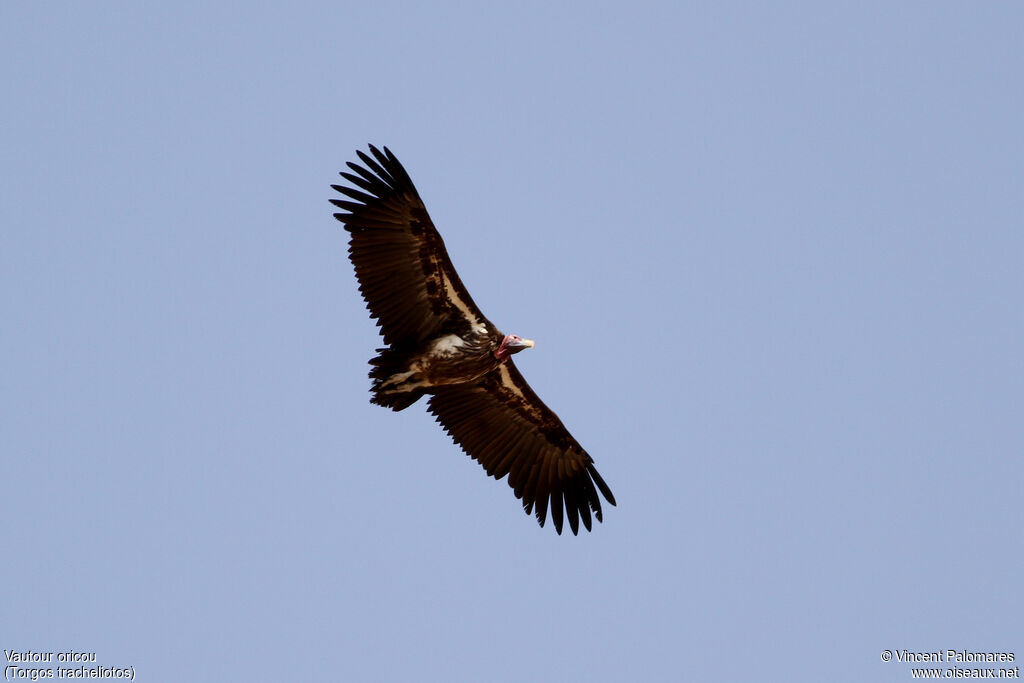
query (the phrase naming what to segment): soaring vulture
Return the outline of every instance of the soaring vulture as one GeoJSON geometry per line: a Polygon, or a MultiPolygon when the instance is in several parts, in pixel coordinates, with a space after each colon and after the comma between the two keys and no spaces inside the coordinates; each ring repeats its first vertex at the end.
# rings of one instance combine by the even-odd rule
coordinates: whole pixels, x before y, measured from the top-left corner
{"type": "Polygon", "coordinates": [[[600,493],[614,506],[614,496],[595,468],[593,460],[526,383],[510,356],[534,345],[534,341],[501,332],[479,311],[454,269],[443,242],[405,169],[386,146],[382,151],[371,145],[372,157],[358,150],[363,166],[349,161],[349,171],[340,175],[355,187],[331,186],[349,199],[330,201],[345,213],[333,214],[351,234],[349,255],[371,316],[376,319],[387,348],[377,349],[378,356],[371,360],[372,402],[400,412],[428,393],[428,409],[458,445],[496,479],[505,477],[528,515],[534,512],[542,528],[549,510],[557,533],[561,534],[565,514],[574,535],[578,533],[580,519],[589,532],[592,517],[602,521],[600,493]]]}

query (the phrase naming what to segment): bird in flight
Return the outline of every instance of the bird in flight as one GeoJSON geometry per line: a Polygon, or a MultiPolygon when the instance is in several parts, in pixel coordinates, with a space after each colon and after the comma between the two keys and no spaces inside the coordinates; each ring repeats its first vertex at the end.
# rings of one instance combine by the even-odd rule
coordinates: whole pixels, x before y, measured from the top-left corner
{"type": "Polygon", "coordinates": [[[528,515],[533,513],[543,528],[549,511],[556,530],[561,535],[565,516],[574,535],[578,533],[580,519],[589,532],[593,517],[602,522],[601,494],[614,506],[614,495],[598,473],[591,458],[548,407],[534,393],[515,366],[511,356],[535,345],[533,341],[499,331],[478,309],[454,269],[443,242],[409,176],[389,148],[368,147],[372,156],[357,150],[362,165],[348,161],[349,172],[339,174],[353,186],[331,185],[346,198],[330,200],[342,213],[333,214],[350,234],[349,254],[364,298],[386,344],[370,362],[371,402],[400,412],[427,394],[429,410],[458,445],[496,479],[505,477],[528,515]]]}

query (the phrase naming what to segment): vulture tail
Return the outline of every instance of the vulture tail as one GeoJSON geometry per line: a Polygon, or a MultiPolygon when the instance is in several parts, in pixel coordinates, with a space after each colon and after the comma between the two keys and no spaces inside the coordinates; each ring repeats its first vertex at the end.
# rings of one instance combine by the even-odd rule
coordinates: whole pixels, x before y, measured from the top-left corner
{"type": "Polygon", "coordinates": [[[379,355],[369,361],[372,368],[369,375],[372,381],[371,393],[372,391],[371,403],[390,408],[395,411],[401,411],[416,402],[425,392],[424,384],[418,372],[409,369],[410,354],[388,348],[376,349],[379,355]]]}

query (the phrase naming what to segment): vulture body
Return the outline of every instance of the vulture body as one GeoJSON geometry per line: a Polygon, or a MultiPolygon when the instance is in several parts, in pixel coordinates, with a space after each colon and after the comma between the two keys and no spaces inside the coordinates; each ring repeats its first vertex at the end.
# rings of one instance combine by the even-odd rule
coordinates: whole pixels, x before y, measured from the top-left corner
{"type": "Polygon", "coordinates": [[[405,169],[386,147],[382,150],[370,145],[371,156],[358,150],[361,165],[350,161],[341,176],[355,187],[331,186],[348,198],[330,201],[345,213],[334,214],[350,234],[349,254],[364,298],[386,344],[371,361],[372,402],[399,412],[429,394],[428,408],[457,444],[497,479],[505,477],[528,515],[533,512],[542,528],[549,512],[559,535],[566,516],[573,534],[578,534],[579,520],[590,531],[592,517],[602,521],[601,495],[614,506],[614,496],[595,468],[592,459],[526,383],[510,356],[534,345],[532,341],[500,332],[479,310],[456,274],[441,238],[405,169]]]}

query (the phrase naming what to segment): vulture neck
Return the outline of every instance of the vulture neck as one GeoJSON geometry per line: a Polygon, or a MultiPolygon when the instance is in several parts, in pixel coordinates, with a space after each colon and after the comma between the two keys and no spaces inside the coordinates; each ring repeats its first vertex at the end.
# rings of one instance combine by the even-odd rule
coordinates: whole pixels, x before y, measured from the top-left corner
{"type": "Polygon", "coordinates": [[[508,343],[511,336],[510,335],[504,337],[498,347],[493,353],[494,356],[501,364],[508,360],[514,351],[508,347],[508,343]]]}

